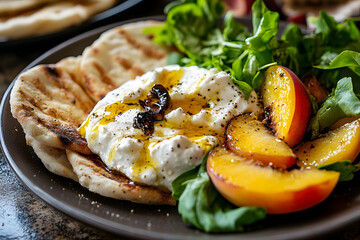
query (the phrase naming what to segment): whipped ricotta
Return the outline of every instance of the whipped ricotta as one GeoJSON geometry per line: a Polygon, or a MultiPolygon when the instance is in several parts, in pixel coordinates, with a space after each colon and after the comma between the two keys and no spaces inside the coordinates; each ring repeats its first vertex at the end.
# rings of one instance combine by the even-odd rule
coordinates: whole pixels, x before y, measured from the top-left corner
{"type": "Polygon", "coordinates": [[[247,101],[241,91],[235,86],[227,73],[219,72],[215,69],[209,70],[197,67],[182,67],[175,65],[171,65],[152,71],[125,83],[118,88],[110,92],[99,102],[79,129],[80,134],[86,138],[89,147],[94,153],[98,154],[107,167],[113,170],[119,171],[135,182],[152,186],[171,191],[171,182],[182,173],[191,169],[200,164],[205,154],[215,146],[223,143],[225,128],[229,120],[244,112],[260,112],[257,95],[253,92],[247,101]],[[154,133],[150,136],[146,136],[141,130],[133,127],[134,116],[145,110],[138,104],[138,100],[146,100],[148,92],[155,84],[162,84],[167,90],[171,98],[170,108],[166,110],[164,120],[156,121],[154,133]]]}

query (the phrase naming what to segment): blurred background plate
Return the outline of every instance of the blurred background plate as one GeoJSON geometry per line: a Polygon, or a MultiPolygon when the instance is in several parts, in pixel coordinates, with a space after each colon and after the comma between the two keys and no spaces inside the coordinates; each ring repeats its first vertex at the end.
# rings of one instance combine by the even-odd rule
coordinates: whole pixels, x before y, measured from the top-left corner
{"type": "Polygon", "coordinates": [[[78,25],[73,26],[65,28],[59,31],[42,35],[37,36],[33,36],[16,39],[12,39],[0,38],[0,48],[16,47],[21,45],[22,47],[27,46],[31,44],[38,43],[60,39],[64,40],[66,38],[76,35],[80,33],[88,30],[108,23],[112,20],[119,15],[125,15],[127,10],[137,5],[141,4],[144,0],[119,0],[117,4],[110,8],[106,10],[94,15],[85,21],[78,25]]]}

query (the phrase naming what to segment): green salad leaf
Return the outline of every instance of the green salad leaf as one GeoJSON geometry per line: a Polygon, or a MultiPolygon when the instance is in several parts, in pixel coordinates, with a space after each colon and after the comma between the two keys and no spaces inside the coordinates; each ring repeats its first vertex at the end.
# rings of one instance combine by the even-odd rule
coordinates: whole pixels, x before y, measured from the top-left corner
{"type": "Polygon", "coordinates": [[[309,130],[313,139],[319,135],[319,132],[323,130],[336,122],[341,119],[346,117],[359,116],[360,114],[360,101],[355,92],[354,91],[353,82],[351,78],[347,77],[341,79],[337,84],[335,89],[324,102],[315,115],[311,120],[309,126],[309,130]]]}
{"type": "Polygon", "coordinates": [[[285,29],[280,39],[285,42],[287,46],[286,50],[288,57],[286,62],[279,63],[279,64],[286,66],[294,72],[298,76],[300,76],[308,71],[311,67],[311,63],[308,59],[305,49],[304,44],[304,34],[297,24],[288,24],[285,29]]]}
{"type": "Polygon", "coordinates": [[[318,167],[318,169],[322,169],[332,171],[336,171],[340,173],[340,176],[339,181],[349,181],[353,179],[354,175],[354,173],[360,170],[360,168],[359,167],[355,165],[351,165],[351,161],[347,160],[339,162],[337,162],[325,165],[318,167]]]}
{"type": "Polygon", "coordinates": [[[261,0],[256,0],[252,8],[253,16],[253,32],[251,33],[243,25],[233,18],[230,12],[226,14],[222,25],[219,24],[223,8],[222,2],[218,0],[204,1],[206,0],[186,0],[171,4],[167,9],[167,19],[163,26],[147,29],[146,33],[154,35],[154,41],[162,44],[173,45],[184,54],[182,59],[178,59],[177,63],[188,66],[195,65],[207,68],[217,68],[222,71],[229,73],[232,79],[242,92],[247,99],[254,87],[255,82],[257,87],[262,81],[263,74],[259,75],[259,73],[264,67],[276,64],[275,56],[281,62],[287,62],[288,56],[285,46],[277,40],[276,35],[278,31],[279,15],[278,13],[270,11],[261,0]]]}
{"type": "MultiPolygon", "coordinates": [[[[317,30],[313,33],[306,34],[296,25],[291,23],[287,26],[280,39],[276,37],[279,26],[279,14],[268,9],[262,0],[255,0],[252,9],[252,32],[248,31],[243,25],[231,16],[231,11],[226,14],[222,25],[220,24],[224,6],[220,0],[182,0],[170,3],[166,9],[167,19],[163,26],[149,29],[145,32],[154,34],[154,41],[162,44],[173,45],[185,55],[170,63],[179,63],[186,66],[195,65],[207,68],[217,68],[230,74],[231,78],[244,94],[247,99],[253,89],[258,90],[264,78],[261,72],[265,67],[276,64],[287,67],[300,77],[309,72],[313,73],[330,92],[336,85],[338,80],[344,77],[350,77],[359,76],[360,72],[357,66],[323,68],[339,57],[344,61],[346,57],[341,55],[352,55],[348,53],[341,53],[345,50],[360,52],[360,32],[355,23],[359,19],[348,19],[341,23],[337,23],[334,18],[322,11],[319,18],[312,18],[317,30]]],[[[342,61],[341,65],[348,64],[342,61]]]]}
{"type": "MultiPolygon", "coordinates": [[[[245,26],[241,24],[232,17],[232,12],[227,12],[224,18],[224,25],[223,36],[224,40],[229,42],[233,41],[234,42],[239,41],[237,42],[242,42],[251,35],[249,31],[245,26]]],[[[238,56],[233,56],[236,57],[238,56]]]]}
{"type": "Polygon", "coordinates": [[[200,166],[200,165],[182,174],[174,180],[173,181],[171,184],[173,189],[172,196],[177,200],[179,200],[180,197],[184,191],[187,185],[187,182],[196,178],[198,174],[200,166]]]}
{"type": "Polygon", "coordinates": [[[266,217],[266,209],[258,207],[235,207],[221,196],[216,190],[211,181],[206,171],[206,165],[207,155],[203,160],[201,166],[184,173],[177,178],[172,183],[174,198],[178,199],[178,210],[185,222],[189,223],[206,232],[234,232],[243,231],[245,226],[247,226],[266,217]]]}
{"type": "MultiPolygon", "coordinates": [[[[354,19],[348,19],[341,23],[339,23],[332,17],[327,14],[323,11],[320,11],[320,17],[315,21],[316,29],[316,33],[322,35],[322,46],[331,47],[338,52],[342,51],[344,48],[349,49],[353,48],[348,45],[352,45],[354,41],[359,41],[360,33],[355,23],[358,20],[354,19]]],[[[356,48],[359,49],[359,47],[356,48]]]]}
{"type": "Polygon", "coordinates": [[[314,34],[310,34],[304,38],[304,45],[308,53],[309,59],[313,66],[319,64],[322,59],[324,59],[324,54],[327,55],[331,54],[335,56],[341,52],[347,50],[360,51],[360,32],[355,23],[358,20],[354,19],[348,19],[341,23],[337,23],[335,19],[327,14],[321,10],[319,18],[314,19],[316,30],[314,34]]]}
{"type": "Polygon", "coordinates": [[[345,50],[338,55],[334,56],[328,64],[323,64],[319,66],[315,66],[313,67],[327,70],[342,68],[345,67],[355,67],[359,68],[360,66],[360,53],[358,52],[347,50],[345,50]]]}
{"type": "Polygon", "coordinates": [[[311,120],[309,126],[309,130],[312,139],[318,136],[321,131],[343,118],[348,117],[360,116],[360,102],[359,98],[360,94],[360,53],[346,50],[342,52],[333,59],[327,64],[315,66],[318,69],[324,70],[322,77],[327,79],[327,85],[336,84],[336,86],[328,97],[324,102],[311,120]],[[336,79],[340,78],[340,80],[336,79]]]}
{"type": "Polygon", "coordinates": [[[338,54],[327,53],[323,55],[323,61],[318,65],[313,67],[322,71],[318,75],[321,82],[327,89],[331,89],[335,87],[338,80],[344,77],[351,77],[356,85],[354,89],[360,89],[360,53],[354,51],[346,50],[338,54]]]}

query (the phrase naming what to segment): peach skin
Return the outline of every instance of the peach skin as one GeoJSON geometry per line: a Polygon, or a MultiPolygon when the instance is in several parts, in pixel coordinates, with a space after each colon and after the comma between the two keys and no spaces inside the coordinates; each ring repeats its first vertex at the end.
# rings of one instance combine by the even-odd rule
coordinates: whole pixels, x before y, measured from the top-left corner
{"type": "Polygon", "coordinates": [[[265,122],[276,132],[276,136],[283,140],[291,147],[293,147],[301,141],[306,131],[307,125],[312,112],[312,107],[309,95],[304,85],[294,73],[285,67],[279,66],[272,66],[267,69],[264,82],[262,86],[261,93],[268,120],[265,122]]]}
{"type": "Polygon", "coordinates": [[[266,208],[269,214],[281,214],[295,212],[309,208],[323,201],[331,194],[337,183],[340,175],[339,172],[314,169],[306,170],[295,170],[287,171],[258,166],[248,159],[237,155],[222,147],[219,147],[212,150],[207,161],[207,171],[216,189],[229,201],[237,206],[257,206],[266,208]]]}

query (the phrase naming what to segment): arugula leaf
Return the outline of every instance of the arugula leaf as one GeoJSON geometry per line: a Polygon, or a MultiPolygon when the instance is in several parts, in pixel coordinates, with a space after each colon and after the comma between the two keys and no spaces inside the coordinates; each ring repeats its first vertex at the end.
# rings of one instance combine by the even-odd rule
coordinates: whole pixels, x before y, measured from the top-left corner
{"type": "Polygon", "coordinates": [[[232,64],[232,70],[231,72],[234,76],[234,81],[239,87],[247,99],[249,96],[251,91],[254,87],[254,83],[256,84],[255,88],[258,89],[264,78],[264,74],[260,73],[260,70],[267,66],[275,64],[272,48],[279,46],[276,36],[278,29],[279,15],[278,13],[269,11],[265,5],[261,0],[256,0],[252,8],[253,12],[253,29],[254,35],[245,39],[242,53],[232,64]]]}
{"type": "Polygon", "coordinates": [[[328,70],[332,69],[336,69],[346,67],[360,67],[360,53],[355,51],[345,50],[338,55],[333,53],[332,54],[328,63],[324,63],[320,65],[316,66],[313,66],[316,68],[328,70]]]}
{"type": "Polygon", "coordinates": [[[238,208],[234,206],[226,200],[217,192],[210,179],[206,171],[206,162],[207,156],[205,156],[201,165],[201,166],[191,170],[181,175],[173,181],[173,196],[179,200],[178,206],[178,210],[185,222],[189,223],[206,232],[228,232],[243,231],[245,226],[249,225],[257,221],[264,219],[266,215],[266,211],[264,208],[254,207],[242,207],[238,208]]]}
{"type": "Polygon", "coordinates": [[[338,80],[344,77],[351,77],[353,80],[355,90],[360,89],[360,53],[353,51],[345,50],[339,54],[328,52],[324,53],[321,59],[320,64],[314,67],[318,72],[318,79],[329,91],[336,86],[338,80]]]}
{"type": "Polygon", "coordinates": [[[252,8],[252,18],[253,32],[254,36],[258,30],[259,27],[265,13],[269,11],[264,2],[260,0],[257,0],[253,3],[252,8]]]}
{"type": "Polygon", "coordinates": [[[203,49],[202,41],[207,39],[208,34],[214,30],[217,27],[218,21],[223,11],[223,4],[217,0],[198,0],[196,1],[186,1],[182,4],[173,6],[169,11],[167,17],[166,24],[168,31],[169,38],[179,50],[186,53],[190,58],[199,59],[199,54],[203,49]]]}
{"type": "Polygon", "coordinates": [[[322,35],[322,43],[323,45],[330,44],[332,43],[331,39],[335,39],[333,38],[336,37],[335,32],[336,34],[337,23],[334,18],[330,16],[323,11],[320,12],[320,16],[317,20],[315,24],[316,24],[316,33],[321,33],[322,35]]]}
{"type": "Polygon", "coordinates": [[[320,17],[315,20],[316,29],[316,33],[322,35],[321,42],[323,46],[331,47],[335,50],[341,51],[345,49],[344,48],[352,50],[348,46],[353,42],[359,42],[360,32],[355,23],[358,20],[354,19],[348,19],[341,23],[337,23],[335,19],[323,11],[320,12],[320,17]]]}
{"type": "Polygon", "coordinates": [[[340,176],[339,181],[349,181],[353,179],[354,175],[354,173],[360,170],[360,168],[359,167],[355,165],[351,165],[351,161],[347,160],[339,162],[337,162],[325,165],[318,167],[318,169],[322,169],[331,171],[335,171],[340,172],[340,176]]]}
{"type": "Polygon", "coordinates": [[[322,105],[317,112],[315,116],[311,119],[309,127],[311,134],[312,139],[319,135],[319,132],[323,130],[327,127],[333,124],[342,118],[356,116],[360,115],[360,101],[354,92],[353,83],[350,77],[344,78],[338,81],[336,88],[329,96],[322,105]]]}
{"type": "Polygon", "coordinates": [[[280,39],[285,42],[287,46],[285,50],[288,57],[284,59],[287,61],[278,64],[286,66],[290,69],[298,76],[307,72],[311,67],[311,63],[308,59],[308,56],[304,44],[304,34],[297,24],[288,24],[283,33],[280,39]]]}
{"type": "Polygon", "coordinates": [[[336,122],[342,118],[356,116],[360,115],[360,101],[358,96],[360,96],[360,54],[359,52],[345,50],[335,57],[329,53],[328,54],[331,62],[316,66],[314,67],[323,73],[320,74],[320,81],[328,88],[336,87],[324,102],[317,112],[315,116],[311,119],[310,124],[308,129],[311,134],[312,139],[316,138],[322,130],[336,122]]]}
{"type": "Polygon", "coordinates": [[[240,23],[235,20],[229,11],[225,16],[222,30],[219,25],[221,14],[224,8],[221,0],[181,0],[170,3],[166,8],[167,20],[163,26],[153,28],[150,32],[155,34],[154,41],[168,45],[172,44],[185,54],[182,58],[174,59],[182,65],[197,65],[202,67],[211,68],[215,67],[222,71],[228,72],[235,83],[248,99],[253,88],[258,90],[264,77],[260,72],[264,67],[273,64],[278,64],[289,68],[299,76],[311,71],[319,78],[329,91],[336,85],[338,78],[360,76],[360,71],[358,67],[352,66],[324,70],[319,68],[326,66],[338,56],[344,50],[360,51],[360,32],[355,23],[357,19],[348,19],[341,23],[337,23],[334,18],[324,12],[320,12],[320,17],[312,19],[316,26],[316,32],[312,34],[304,34],[297,25],[292,24],[287,27],[282,36],[281,40],[276,39],[276,35],[278,31],[279,17],[278,13],[270,11],[262,0],[256,0],[252,7],[252,21],[253,29],[252,34],[240,23]],[[318,66],[314,70],[313,66],[318,66]]]}
{"type": "Polygon", "coordinates": [[[325,87],[330,89],[336,86],[338,80],[344,77],[351,77],[355,85],[354,89],[360,89],[360,53],[353,51],[346,50],[337,55],[337,54],[329,52],[325,53],[322,57],[322,62],[318,65],[313,67],[321,71],[318,75],[320,80],[325,87]]]}
{"type": "Polygon", "coordinates": [[[266,50],[266,46],[267,46],[271,39],[275,37],[278,31],[279,14],[276,12],[272,12],[268,10],[269,11],[265,12],[254,35],[246,39],[246,42],[249,46],[249,48],[254,50],[257,49],[258,51],[262,51],[266,50]]]}
{"type": "MultiPolygon", "coordinates": [[[[312,66],[326,66],[340,54],[344,50],[360,51],[360,32],[355,23],[357,19],[348,19],[341,23],[337,23],[334,18],[322,11],[319,18],[313,18],[313,22],[316,27],[315,33],[309,34],[303,34],[297,25],[291,24],[287,26],[281,38],[288,46],[287,50],[290,57],[288,62],[284,64],[295,72],[295,74],[304,74],[310,71],[314,73],[318,73],[322,76],[323,82],[330,91],[332,87],[335,87],[337,81],[334,81],[334,74],[327,72],[325,77],[321,71],[314,71],[312,66]]],[[[336,74],[337,80],[343,77],[350,77],[347,75],[342,74],[341,76],[336,74]]]]}
{"type": "Polygon", "coordinates": [[[286,41],[289,45],[302,48],[304,34],[299,27],[299,26],[293,23],[291,23],[287,25],[281,36],[281,40],[286,41]]]}
{"type": "Polygon", "coordinates": [[[170,4],[166,9],[168,15],[164,26],[151,29],[146,32],[155,35],[154,41],[165,44],[171,43],[177,47],[181,52],[185,53],[185,57],[181,58],[169,58],[183,65],[195,65],[208,68],[217,68],[221,71],[225,71],[229,73],[233,81],[248,99],[253,88],[253,82],[258,87],[261,82],[260,77],[264,75],[257,73],[264,67],[275,63],[273,56],[273,48],[280,61],[282,57],[277,48],[285,48],[282,45],[277,43],[276,35],[278,30],[279,14],[268,10],[265,4],[260,0],[255,1],[253,9],[254,19],[253,24],[254,28],[253,35],[240,23],[233,18],[230,13],[227,13],[224,19],[223,30],[219,26],[219,22],[223,6],[220,0],[184,0],[170,4]]]}
{"type": "Polygon", "coordinates": [[[230,12],[227,12],[224,18],[224,25],[223,36],[226,41],[245,41],[246,38],[250,36],[250,34],[248,30],[245,26],[241,24],[232,17],[232,12],[228,11],[230,12]]]}

